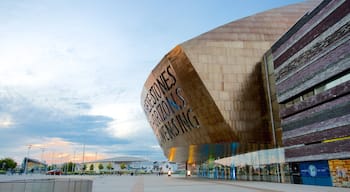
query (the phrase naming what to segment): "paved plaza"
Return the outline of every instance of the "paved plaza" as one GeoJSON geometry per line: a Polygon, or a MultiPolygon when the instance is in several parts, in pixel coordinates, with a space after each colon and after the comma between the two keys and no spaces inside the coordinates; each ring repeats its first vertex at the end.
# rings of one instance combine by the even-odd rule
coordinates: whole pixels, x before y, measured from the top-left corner
{"type": "Polygon", "coordinates": [[[234,191],[241,192],[290,192],[306,192],[304,191],[313,192],[350,192],[350,189],[346,188],[324,187],[318,186],[304,185],[286,184],[263,182],[239,181],[230,181],[207,179],[198,178],[194,177],[186,178],[183,176],[174,175],[170,177],[164,176],[147,175],[145,176],[108,176],[104,175],[100,176],[46,176],[42,175],[14,176],[1,175],[0,177],[0,181],[5,181],[29,179],[65,178],[80,178],[93,180],[93,192],[172,192],[196,192],[211,191],[230,192],[234,191]]]}

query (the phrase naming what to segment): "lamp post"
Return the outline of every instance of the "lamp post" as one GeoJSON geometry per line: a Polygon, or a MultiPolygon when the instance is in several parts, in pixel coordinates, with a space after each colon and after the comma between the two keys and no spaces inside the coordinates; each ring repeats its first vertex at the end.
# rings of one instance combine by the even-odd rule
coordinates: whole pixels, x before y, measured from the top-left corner
{"type": "Polygon", "coordinates": [[[76,151],[74,151],[74,153],[72,163],[71,172],[74,173],[75,171],[75,157],[76,151]]]}
{"type": "Polygon", "coordinates": [[[53,169],[54,165],[54,152],[55,154],[54,150],[52,153],[51,160],[51,169],[53,169]]]}
{"type": "Polygon", "coordinates": [[[29,152],[30,148],[31,150],[32,145],[30,145],[32,144],[28,145],[27,155],[25,165],[25,174],[29,173],[28,172],[28,166],[29,152]]]}
{"type": "Polygon", "coordinates": [[[46,148],[39,148],[42,150],[41,157],[41,162],[43,163],[44,162],[43,157],[45,149],[46,148]]]}
{"type": "Polygon", "coordinates": [[[84,141],[83,148],[83,157],[82,162],[83,170],[83,174],[85,174],[85,168],[84,170],[85,160],[85,143],[84,141]]]}
{"type": "Polygon", "coordinates": [[[46,171],[47,166],[44,165],[44,159],[43,159],[45,148],[39,148],[42,150],[41,157],[41,162],[42,164],[40,172],[41,171],[42,173],[42,171],[46,171]]]}

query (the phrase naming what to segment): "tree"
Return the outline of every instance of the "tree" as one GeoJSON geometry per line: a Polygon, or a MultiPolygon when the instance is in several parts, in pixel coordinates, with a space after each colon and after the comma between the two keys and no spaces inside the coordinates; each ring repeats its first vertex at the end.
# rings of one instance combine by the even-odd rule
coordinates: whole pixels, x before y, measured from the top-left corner
{"type": "Polygon", "coordinates": [[[110,162],[107,166],[107,169],[110,171],[112,168],[112,164],[110,162]]]}
{"type": "Polygon", "coordinates": [[[126,168],[126,164],[125,163],[121,163],[120,166],[120,167],[122,170],[126,168]]]}
{"type": "Polygon", "coordinates": [[[83,164],[83,171],[85,171],[87,167],[86,168],[86,164],[83,164]]]}
{"type": "Polygon", "coordinates": [[[63,166],[63,170],[64,172],[68,172],[72,171],[74,164],[73,162],[68,162],[70,163],[64,163],[63,166]]]}
{"type": "Polygon", "coordinates": [[[57,168],[57,165],[53,164],[49,166],[48,165],[48,170],[52,170],[57,168]]]}
{"type": "Polygon", "coordinates": [[[69,162],[68,165],[68,171],[70,171],[74,172],[75,163],[71,162],[69,162]]]}
{"type": "Polygon", "coordinates": [[[65,163],[61,166],[63,166],[62,169],[62,171],[66,173],[68,169],[68,165],[69,164],[65,163]]]}
{"type": "Polygon", "coordinates": [[[90,167],[90,171],[93,171],[94,169],[94,164],[91,164],[90,167]]]}
{"type": "Polygon", "coordinates": [[[104,169],[103,163],[102,165],[101,162],[98,166],[98,168],[101,172],[102,169],[104,169]]]}
{"type": "Polygon", "coordinates": [[[1,159],[0,162],[0,169],[6,170],[10,168],[10,169],[14,169],[17,165],[17,163],[11,158],[3,158],[5,159],[1,159]]]}

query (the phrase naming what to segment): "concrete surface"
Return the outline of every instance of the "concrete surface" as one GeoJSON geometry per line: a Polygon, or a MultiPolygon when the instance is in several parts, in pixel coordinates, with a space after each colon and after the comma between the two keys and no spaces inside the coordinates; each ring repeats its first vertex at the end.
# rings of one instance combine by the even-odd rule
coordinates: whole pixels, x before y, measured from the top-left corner
{"type": "MultiPolygon", "coordinates": [[[[186,178],[183,176],[174,175],[170,177],[164,176],[147,175],[145,176],[109,176],[105,175],[99,176],[53,176],[35,175],[29,176],[0,176],[0,181],[6,181],[17,179],[60,178],[89,179],[93,181],[92,192],[160,192],[204,192],[209,191],[230,192],[234,191],[241,192],[316,192],[350,192],[350,188],[323,187],[319,186],[305,185],[287,184],[263,182],[241,181],[227,181],[221,180],[205,179],[194,177],[186,178]]],[[[0,190],[0,192],[8,192],[6,191],[0,190]]]]}

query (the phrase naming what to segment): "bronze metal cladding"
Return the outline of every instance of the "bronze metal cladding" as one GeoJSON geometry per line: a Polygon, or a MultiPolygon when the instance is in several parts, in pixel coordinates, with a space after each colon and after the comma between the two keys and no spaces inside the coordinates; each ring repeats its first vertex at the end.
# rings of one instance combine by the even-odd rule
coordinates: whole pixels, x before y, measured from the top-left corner
{"type": "Polygon", "coordinates": [[[169,53],[164,58],[152,72],[151,76],[146,83],[142,98],[142,105],[150,123],[160,143],[161,147],[168,148],[174,145],[179,146],[188,146],[192,144],[219,143],[225,142],[238,141],[238,139],[233,131],[225,121],[206,88],[201,81],[182,48],[178,46],[169,53]]]}
{"type": "Polygon", "coordinates": [[[266,107],[267,106],[262,81],[261,67],[260,62],[264,53],[268,50],[273,43],[308,10],[317,5],[312,1],[271,10],[238,20],[222,26],[183,43],[176,47],[167,54],[152,71],[145,83],[141,98],[143,109],[165,155],[171,160],[179,162],[194,162],[257,150],[271,147],[272,142],[271,133],[266,107]]]}

